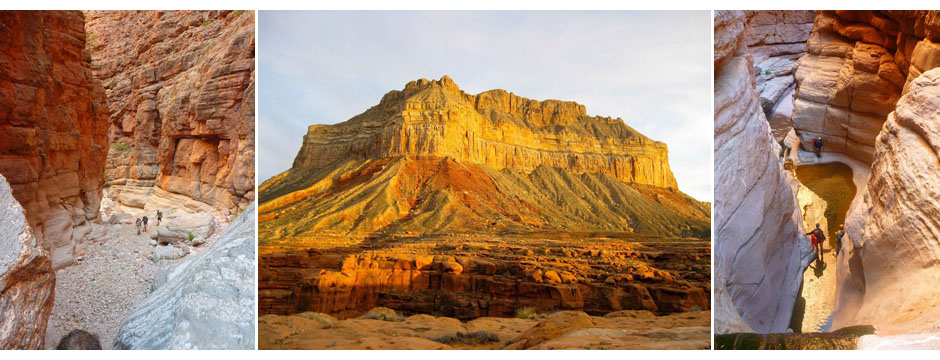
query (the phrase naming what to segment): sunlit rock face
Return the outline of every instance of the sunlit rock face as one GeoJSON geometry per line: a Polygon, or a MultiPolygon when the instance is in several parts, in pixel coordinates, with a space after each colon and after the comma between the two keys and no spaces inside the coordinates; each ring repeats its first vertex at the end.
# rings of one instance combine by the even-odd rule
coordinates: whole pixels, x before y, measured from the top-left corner
{"type": "Polygon", "coordinates": [[[796,73],[797,89],[793,110],[793,125],[801,139],[803,148],[809,151],[812,147],[812,139],[820,135],[824,141],[824,150],[844,153],[867,163],[874,161],[875,139],[888,115],[912,80],[925,71],[940,65],[940,49],[937,11],[819,11],[807,44],[807,54],[799,60],[796,73]]]}
{"type": "Polygon", "coordinates": [[[742,34],[745,28],[745,14],[741,11],[716,11],[714,20],[715,42],[715,216],[714,262],[715,292],[714,298],[715,328],[716,333],[747,332],[786,332],[799,287],[801,276],[812,254],[808,243],[802,242],[801,219],[795,194],[795,183],[785,174],[778,156],[781,147],[775,143],[761,107],[753,73],[753,61],[742,34]]]}
{"type": "Polygon", "coordinates": [[[836,309],[833,326],[838,327],[853,324],[873,324],[879,329],[879,335],[889,335],[933,331],[940,323],[940,290],[935,286],[940,279],[940,269],[935,265],[940,259],[940,225],[940,165],[937,154],[940,149],[940,68],[922,73],[909,83],[895,110],[889,114],[875,145],[874,160],[862,203],[849,209],[846,227],[850,242],[843,242],[845,256],[840,258],[836,309]]]}
{"type": "Polygon", "coordinates": [[[32,12],[0,11],[0,101],[0,172],[10,184],[14,197],[23,207],[32,232],[43,248],[50,251],[54,268],[72,263],[76,248],[91,230],[89,221],[97,218],[102,194],[102,177],[108,147],[107,136],[107,107],[104,93],[91,75],[91,62],[85,47],[84,17],[80,11],[52,11],[32,12]]]}
{"type": "Polygon", "coordinates": [[[107,129],[110,142],[105,178],[109,196],[117,206],[134,209],[179,208],[194,211],[216,211],[224,215],[233,215],[246,208],[254,198],[254,13],[250,11],[87,11],[85,30],[89,37],[88,48],[93,60],[94,77],[104,86],[108,100],[104,115],[109,117],[107,129]]]}

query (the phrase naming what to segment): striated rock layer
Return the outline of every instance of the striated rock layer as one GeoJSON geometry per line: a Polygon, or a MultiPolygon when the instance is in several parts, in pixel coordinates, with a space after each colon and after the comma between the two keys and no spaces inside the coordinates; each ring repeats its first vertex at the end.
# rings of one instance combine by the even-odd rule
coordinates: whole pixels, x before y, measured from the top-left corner
{"type": "Polygon", "coordinates": [[[27,223],[24,210],[12,195],[10,186],[4,177],[0,174],[0,220],[0,259],[0,349],[43,349],[48,320],[52,310],[55,285],[55,274],[52,269],[49,253],[41,247],[39,242],[33,235],[27,223]]]}
{"type": "Polygon", "coordinates": [[[486,165],[496,170],[508,168],[529,173],[541,165],[566,168],[576,173],[604,173],[626,182],[670,188],[678,188],[669,168],[666,145],[649,139],[629,127],[620,119],[586,115],[585,107],[576,103],[554,100],[538,101],[520,97],[503,90],[493,90],[474,95],[465,94],[449,77],[445,76],[438,81],[420,80],[408,83],[402,91],[390,91],[379,104],[345,122],[334,125],[311,125],[292,168],[320,168],[351,155],[366,157],[416,156],[451,157],[457,161],[486,165]]]}
{"type": "Polygon", "coordinates": [[[119,206],[141,209],[182,208],[192,211],[218,211],[224,215],[235,214],[246,208],[254,198],[254,13],[250,11],[88,11],[85,29],[89,38],[87,46],[92,55],[94,75],[102,84],[108,96],[109,132],[110,147],[105,178],[109,196],[119,206]]]}
{"type": "MultiPolygon", "coordinates": [[[[749,51],[753,58],[757,89],[760,95],[761,106],[767,119],[771,120],[782,101],[792,102],[792,98],[785,96],[795,87],[793,73],[796,68],[795,61],[806,53],[806,43],[813,25],[816,11],[808,10],[757,10],[755,11],[746,11],[747,22],[743,36],[749,51]]],[[[778,142],[786,131],[779,135],[775,133],[778,142]]]]}
{"type": "Polygon", "coordinates": [[[72,263],[77,246],[90,231],[90,220],[97,219],[103,186],[101,176],[104,171],[107,151],[107,107],[104,93],[92,76],[90,57],[85,50],[86,38],[83,13],[75,11],[1,11],[0,16],[0,76],[0,173],[9,181],[14,196],[26,211],[26,218],[34,235],[44,249],[50,251],[54,269],[72,263]]]}
{"type": "Polygon", "coordinates": [[[926,72],[910,81],[895,110],[889,114],[875,144],[874,160],[862,203],[854,205],[849,211],[846,226],[850,241],[843,241],[843,251],[838,268],[836,308],[832,325],[837,327],[853,324],[871,324],[876,326],[880,336],[934,331],[940,323],[940,291],[936,286],[940,278],[940,269],[936,265],[940,258],[940,189],[940,83],[940,68],[926,72]]]}
{"type": "Polygon", "coordinates": [[[430,313],[469,319],[484,316],[510,316],[526,305],[541,310],[572,309],[597,314],[626,309],[642,309],[664,313],[708,309],[710,206],[680,192],[668,167],[665,145],[648,139],[625,125],[622,120],[587,116],[584,107],[571,102],[529,100],[498,90],[467,96],[446,76],[437,81],[418,80],[386,95],[380,104],[341,124],[311,126],[292,168],[261,184],[259,214],[260,263],[259,307],[262,314],[287,314],[312,311],[343,317],[357,316],[376,306],[388,306],[407,313],[430,313]]]}
{"type": "Polygon", "coordinates": [[[801,139],[803,148],[811,151],[813,138],[820,135],[824,141],[824,151],[844,153],[867,163],[874,161],[875,138],[881,129],[887,115],[893,110],[904,89],[917,77],[924,72],[940,65],[940,29],[937,25],[938,11],[819,11],[807,45],[807,54],[800,59],[796,73],[797,89],[792,116],[793,125],[801,139]]]}
{"type": "Polygon", "coordinates": [[[754,78],[750,71],[754,65],[743,36],[745,17],[743,11],[716,11],[714,20],[715,42],[715,212],[715,333],[746,332],[786,332],[802,276],[812,254],[808,244],[802,241],[801,218],[795,193],[795,182],[785,174],[779,157],[780,146],[774,142],[760,104],[754,78]]]}

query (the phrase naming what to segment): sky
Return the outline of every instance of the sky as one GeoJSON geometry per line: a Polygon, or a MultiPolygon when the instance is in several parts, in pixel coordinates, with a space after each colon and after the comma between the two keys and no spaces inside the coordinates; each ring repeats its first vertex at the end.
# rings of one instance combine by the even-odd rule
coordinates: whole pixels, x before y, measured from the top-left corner
{"type": "Polygon", "coordinates": [[[465,93],[474,94],[498,88],[535,100],[556,99],[584,104],[589,115],[619,117],[646,136],[668,144],[670,164],[681,190],[702,201],[712,201],[712,160],[713,126],[711,102],[712,65],[709,11],[591,11],[581,12],[516,11],[260,11],[258,22],[259,100],[259,179],[263,181],[290,168],[309,125],[341,123],[377,104],[387,91],[403,89],[407,82],[421,78],[436,79],[448,74],[465,93]]]}

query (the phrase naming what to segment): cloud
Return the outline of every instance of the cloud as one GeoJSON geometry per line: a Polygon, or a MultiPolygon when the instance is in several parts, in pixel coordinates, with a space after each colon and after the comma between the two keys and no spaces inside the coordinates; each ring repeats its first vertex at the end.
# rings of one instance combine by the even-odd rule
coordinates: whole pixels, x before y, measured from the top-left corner
{"type": "Polygon", "coordinates": [[[310,124],[342,122],[374,105],[391,89],[401,89],[408,81],[450,75],[464,91],[472,94],[498,87],[529,98],[573,100],[585,105],[589,114],[623,118],[627,124],[654,139],[666,142],[670,150],[670,163],[682,190],[702,200],[712,201],[712,142],[710,13],[706,11],[670,12],[633,11],[629,12],[472,11],[365,11],[361,12],[261,11],[259,18],[259,137],[260,161],[259,176],[264,180],[288,168],[310,124]]]}

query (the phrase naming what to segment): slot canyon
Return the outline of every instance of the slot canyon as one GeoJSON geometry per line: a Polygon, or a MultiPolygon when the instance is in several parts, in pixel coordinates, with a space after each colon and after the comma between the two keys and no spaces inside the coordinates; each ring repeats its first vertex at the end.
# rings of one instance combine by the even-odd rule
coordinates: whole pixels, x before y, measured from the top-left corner
{"type": "Polygon", "coordinates": [[[105,349],[220,348],[254,348],[255,241],[254,186],[254,12],[247,11],[0,11],[0,212],[4,221],[0,225],[0,349],[51,349],[72,330],[88,331],[105,349]],[[200,318],[185,315],[202,308],[200,318]],[[208,291],[219,286],[226,291],[208,291]]]}
{"type": "Polygon", "coordinates": [[[716,11],[714,15],[715,123],[715,270],[715,327],[717,348],[856,349],[937,348],[936,329],[940,324],[940,298],[934,285],[940,274],[936,261],[940,253],[940,206],[936,200],[940,194],[940,81],[940,11],[716,11]],[[817,256],[808,234],[818,224],[825,236],[821,257],[817,256]],[[839,228],[844,225],[844,237],[838,240],[839,228]]]}

